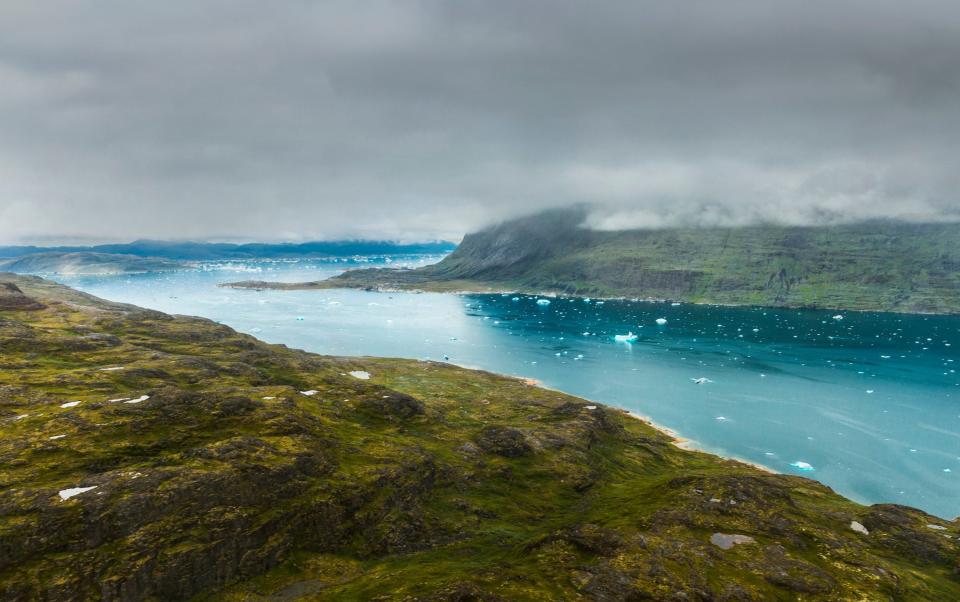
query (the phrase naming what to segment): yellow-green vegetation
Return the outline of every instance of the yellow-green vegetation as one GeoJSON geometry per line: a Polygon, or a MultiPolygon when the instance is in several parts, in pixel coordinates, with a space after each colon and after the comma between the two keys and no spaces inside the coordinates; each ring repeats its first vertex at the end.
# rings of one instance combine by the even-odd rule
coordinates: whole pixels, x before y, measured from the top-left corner
{"type": "Polygon", "coordinates": [[[513,379],[437,363],[387,359],[323,357],[262,342],[207,320],[172,316],[96,299],[37,278],[3,275],[0,282],[0,597],[5,600],[556,600],[960,600],[960,525],[895,505],[861,506],[809,479],[767,473],[744,464],[677,448],[666,435],[620,411],[513,379]]]}
{"type": "Polygon", "coordinates": [[[295,284],[248,282],[231,285],[249,288],[388,288],[445,291],[463,290],[476,291],[506,290],[535,293],[544,292],[592,296],[653,298],[708,303],[935,313],[960,313],[960,224],[916,224],[880,222],[824,227],[761,226],[738,228],[699,228],[597,232],[580,227],[586,213],[578,209],[549,212],[509,222],[467,236],[457,250],[438,264],[415,270],[357,269],[323,282],[295,284]]]}

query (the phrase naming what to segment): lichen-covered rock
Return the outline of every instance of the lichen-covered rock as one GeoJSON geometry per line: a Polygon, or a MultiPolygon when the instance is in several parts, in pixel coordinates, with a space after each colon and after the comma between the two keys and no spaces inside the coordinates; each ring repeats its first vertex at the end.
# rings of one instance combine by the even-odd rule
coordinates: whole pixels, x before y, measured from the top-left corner
{"type": "Polygon", "coordinates": [[[476,436],[476,443],[484,451],[509,458],[515,458],[531,454],[533,450],[525,435],[517,429],[504,426],[487,426],[476,436]]]}

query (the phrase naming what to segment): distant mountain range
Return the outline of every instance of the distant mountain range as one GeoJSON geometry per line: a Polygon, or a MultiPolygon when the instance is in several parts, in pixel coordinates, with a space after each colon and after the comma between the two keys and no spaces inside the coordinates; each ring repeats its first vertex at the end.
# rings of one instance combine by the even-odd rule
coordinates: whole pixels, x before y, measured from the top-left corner
{"type": "Polygon", "coordinates": [[[438,264],[414,270],[378,269],[353,270],[325,281],[290,284],[243,282],[230,285],[249,288],[370,288],[445,291],[505,291],[657,299],[724,304],[942,313],[960,313],[960,223],[918,224],[885,221],[821,227],[759,226],[735,228],[681,228],[650,230],[596,231],[584,227],[585,207],[550,211],[496,225],[466,236],[459,247],[438,264]]]}
{"type": "Polygon", "coordinates": [[[16,257],[39,253],[103,253],[178,260],[219,260],[240,259],[334,257],[361,255],[402,254],[437,254],[448,253],[456,247],[454,243],[443,241],[436,241],[404,244],[388,241],[348,240],[338,241],[320,241],[300,243],[247,243],[243,244],[142,240],[138,240],[130,243],[81,246],[42,247],[36,246],[0,246],[0,257],[16,257]]]}
{"type": "Polygon", "coordinates": [[[0,259],[0,271],[20,273],[29,273],[85,275],[129,274],[168,271],[189,267],[188,263],[169,259],[109,253],[75,252],[44,252],[10,258],[0,259]]]}

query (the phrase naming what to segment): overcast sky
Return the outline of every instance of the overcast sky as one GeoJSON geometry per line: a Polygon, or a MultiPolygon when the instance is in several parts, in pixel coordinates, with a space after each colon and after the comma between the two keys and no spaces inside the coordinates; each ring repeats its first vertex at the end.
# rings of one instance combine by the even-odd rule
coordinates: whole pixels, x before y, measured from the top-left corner
{"type": "Polygon", "coordinates": [[[0,243],[81,239],[126,241],[137,237],[290,240],[350,237],[449,240],[490,221],[546,207],[579,202],[596,203],[595,227],[655,226],[679,223],[732,224],[766,221],[805,223],[885,217],[931,220],[960,218],[960,5],[956,0],[646,1],[271,1],[3,0],[0,4],[0,243]]]}

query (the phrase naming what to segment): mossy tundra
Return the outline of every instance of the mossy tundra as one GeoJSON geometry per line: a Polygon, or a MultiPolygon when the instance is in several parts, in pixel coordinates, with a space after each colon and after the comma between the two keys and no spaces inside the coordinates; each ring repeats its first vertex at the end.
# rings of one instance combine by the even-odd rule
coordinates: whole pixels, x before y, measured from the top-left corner
{"type": "Polygon", "coordinates": [[[37,278],[3,275],[0,282],[0,597],[5,600],[828,600],[960,600],[960,525],[896,505],[859,506],[813,480],[764,472],[746,464],[677,448],[667,436],[624,412],[509,378],[438,363],[388,359],[325,357],[264,343],[207,320],[168,315],[100,300],[37,278]]]}

